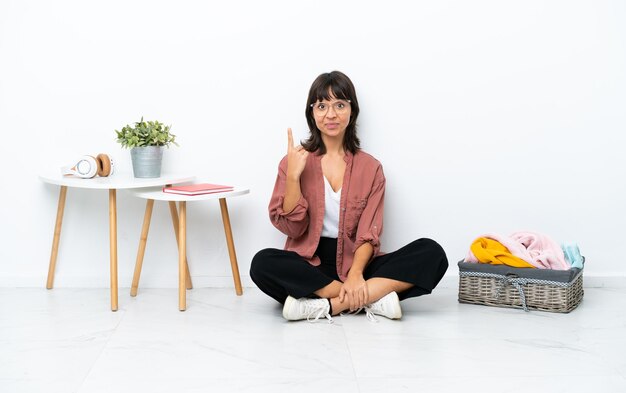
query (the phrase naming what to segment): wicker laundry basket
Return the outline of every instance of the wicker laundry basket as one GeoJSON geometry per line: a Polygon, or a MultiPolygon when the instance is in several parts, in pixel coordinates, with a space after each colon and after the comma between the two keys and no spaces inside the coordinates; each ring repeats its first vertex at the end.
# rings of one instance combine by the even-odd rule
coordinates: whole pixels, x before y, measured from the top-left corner
{"type": "Polygon", "coordinates": [[[553,312],[568,313],[579,305],[583,297],[583,270],[576,268],[564,271],[527,268],[515,268],[503,265],[494,265],[475,263],[467,263],[462,261],[458,263],[459,269],[459,302],[492,306],[518,308],[524,309],[525,311],[534,310],[553,312]]]}

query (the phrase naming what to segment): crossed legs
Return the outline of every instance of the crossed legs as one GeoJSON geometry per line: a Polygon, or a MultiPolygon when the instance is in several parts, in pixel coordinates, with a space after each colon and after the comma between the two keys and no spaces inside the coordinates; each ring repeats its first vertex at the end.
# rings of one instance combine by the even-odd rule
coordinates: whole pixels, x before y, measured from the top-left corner
{"type": "MultiPolygon", "coordinates": [[[[369,302],[372,303],[380,299],[391,292],[401,293],[411,288],[414,284],[386,278],[378,277],[374,277],[367,280],[366,281],[369,298],[369,302]]],[[[339,296],[342,283],[339,281],[335,280],[323,288],[322,288],[314,292],[318,297],[329,299],[331,304],[332,314],[336,315],[351,308],[346,296],[343,301],[342,303],[339,296]]]]}
{"type": "MultiPolygon", "coordinates": [[[[349,309],[348,301],[340,302],[338,298],[342,284],[337,275],[336,268],[333,261],[316,266],[312,266],[295,252],[276,249],[264,249],[257,253],[251,262],[250,275],[257,286],[265,293],[283,305],[289,295],[297,299],[305,297],[318,297],[330,299],[333,315],[349,309]]],[[[395,291],[401,300],[431,293],[443,276],[448,266],[446,255],[440,245],[429,239],[419,239],[394,252],[375,257],[367,266],[364,273],[368,288],[369,302],[372,303],[395,291]]],[[[335,251],[318,248],[318,255],[333,256],[335,251]]]]}

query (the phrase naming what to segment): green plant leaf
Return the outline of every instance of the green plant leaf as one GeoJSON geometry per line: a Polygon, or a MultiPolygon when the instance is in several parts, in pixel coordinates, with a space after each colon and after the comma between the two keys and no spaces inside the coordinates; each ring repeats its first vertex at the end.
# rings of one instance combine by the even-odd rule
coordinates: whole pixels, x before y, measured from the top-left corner
{"type": "Polygon", "coordinates": [[[176,136],[170,133],[171,125],[166,126],[162,123],[158,121],[144,121],[143,116],[142,116],[140,121],[134,123],[134,127],[129,125],[122,127],[121,131],[115,130],[118,144],[119,143],[125,148],[129,148],[147,146],[164,146],[168,147],[172,144],[179,146],[175,141],[176,136]]]}

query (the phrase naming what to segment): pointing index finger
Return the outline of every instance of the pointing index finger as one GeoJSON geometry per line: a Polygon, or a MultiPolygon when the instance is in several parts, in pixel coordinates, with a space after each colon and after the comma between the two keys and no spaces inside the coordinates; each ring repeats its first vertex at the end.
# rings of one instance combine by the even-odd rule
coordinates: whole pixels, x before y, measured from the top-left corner
{"type": "Polygon", "coordinates": [[[294,147],[293,141],[292,130],[291,128],[288,128],[288,149],[290,149],[294,147]]]}

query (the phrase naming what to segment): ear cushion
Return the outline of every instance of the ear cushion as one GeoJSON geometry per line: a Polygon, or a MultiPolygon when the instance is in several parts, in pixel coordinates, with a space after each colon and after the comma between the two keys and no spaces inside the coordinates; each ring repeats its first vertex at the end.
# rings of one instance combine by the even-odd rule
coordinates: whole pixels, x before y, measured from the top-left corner
{"type": "Polygon", "coordinates": [[[81,157],[73,164],[62,168],[62,173],[65,175],[73,175],[82,178],[93,178],[97,174],[98,168],[97,160],[91,156],[86,155],[81,157]]]}
{"type": "Polygon", "coordinates": [[[109,155],[101,153],[97,155],[96,160],[98,165],[98,169],[97,171],[98,175],[102,177],[106,177],[112,175],[114,171],[113,160],[109,155]]]}

